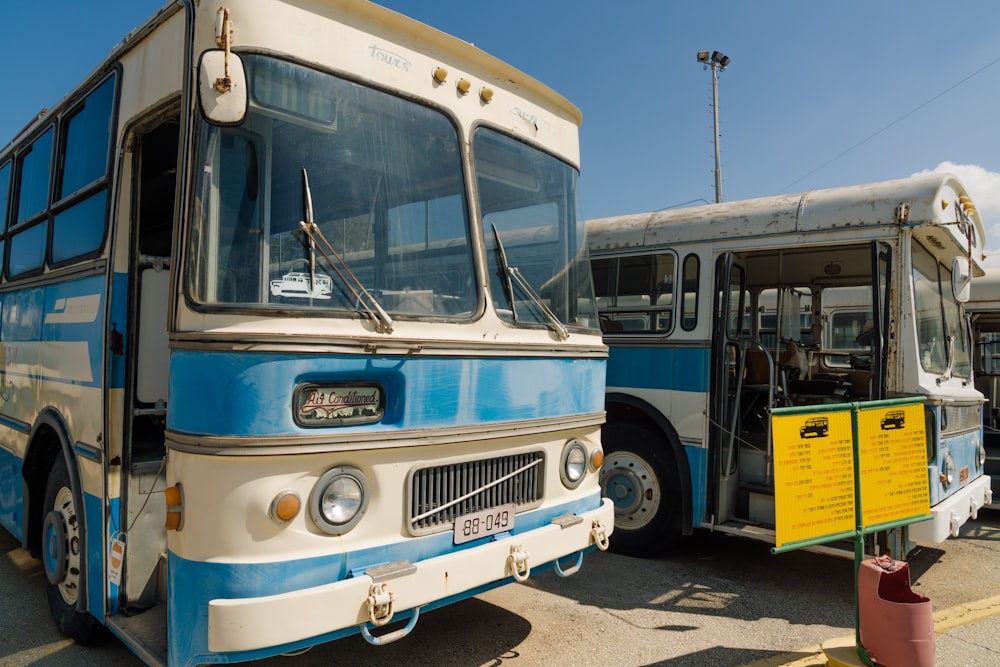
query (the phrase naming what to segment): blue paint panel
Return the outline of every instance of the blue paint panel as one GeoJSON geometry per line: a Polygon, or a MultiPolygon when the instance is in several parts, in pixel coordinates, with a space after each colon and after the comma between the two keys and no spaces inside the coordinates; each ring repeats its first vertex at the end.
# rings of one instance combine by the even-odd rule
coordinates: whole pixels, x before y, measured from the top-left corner
{"type": "MultiPolygon", "coordinates": [[[[49,286],[45,290],[45,307],[42,333],[44,341],[63,342],[87,341],[91,381],[87,382],[72,379],[72,383],[92,387],[103,387],[101,366],[104,343],[104,321],[103,308],[105,304],[105,292],[106,280],[104,276],[96,276],[49,286]],[[100,300],[97,310],[91,319],[81,317],[78,322],[74,315],[63,316],[73,299],[92,297],[97,294],[100,300]]],[[[47,377],[44,366],[39,371],[46,380],[65,380],[61,378],[47,377]]]]}
{"type": "Polygon", "coordinates": [[[22,460],[5,450],[0,449],[0,524],[10,532],[19,542],[23,540],[22,526],[23,506],[22,460]]]}
{"type": "Polygon", "coordinates": [[[381,432],[421,428],[438,428],[577,415],[603,411],[605,362],[601,359],[402,357],[374,357],[355,355],[310,355],[197,352],[182,350],[171,353],[169,429],[198,434],[263,436],[318,432],[297,426],[293,419],[293,391],[298,384],[310,382],[379,382],[386,388],[386,414],[380,423],[336,428],[338,432],[381,432]]]}
{"type": "Polygon", "coordinates": [[[3,294],[2,323],[0,327],[0,337],[4,343],[24,341],[37,341],[41,339],[41,332],[43,317],[44,290],[40,288],[32,288],[3,294]]]}
{"type": "Polygon", "coordinates": [[[0,339],[10,350],[7,354],[18,354],[18,343],[36,344],[42,342],[74,343],[85,342],[88,349],[89,379],[65,377],[60,371],[58,358],[46,357],[38,350],[39,359],[7,359],[8,363],[33,363],[36,370],[30,375],[34,379],[67,383],[90,387],[103,387],[103,373],[101,369],[104,334],[105,277],[98,275],[39,288],[31,288],[2,295],[2,324],[0,328],[0,339]],[[95,308],[80,303],[93,297],[98,298],[95,308]]]}
{"type": "Polygon", "coordinates": [[[116,389],[125,387],[125,362],[128,342],[126,334],[127,328],[128,290],[128,276],[124,273],[113,273],[112,293],[109,305],[109,334],[112,339],[109,343],[110,363],[107,380],[110,388],[116,389]]]}
{"type": "MultiPolygon", "coordinates": [[[[84,494],[86,541],[87,591],[88,609],[100,622],[104,623],[105,596],[104,537],[104,529],[103,503],[101,498],[90,494],[84,494]]],[[[118,513],[118,499],[112,499],[114,514],[118,513]]]]}
{"type": "Polygon", "coordinates": [[[932,507],[953,495],[960,492],[983,474],[977,464],[978,450],[978,443],[982,442],[982,432],[979,430],[951,436],[942,436],[937,458],[937,467],[931,466],[930,485],[930,503],[932,507]],[[956,471],[954,481],[950,488],[946,488],[940,479],[940,473],[943,469],[944,453],[949,451],[955,463],[956,471]],[[967,469],[969,474],[965,482],[960,481],[963,468],[967,469]]]}
{"type": "Polygon", "coordinates": [[[625,387],[651,389],[669,389],[690,392],[707,392],[709,385],[710,361],[710,350],[706,348],[680,347],[612,347],[609,351],[607,374],[607,386],[612,387],[625,387]]]}
{"type": "Polygon", "coordinates": [[[688,460],[691,478],[692,502],[692,520],[693,526],[707,525],[705,516],[707,504],[707,487],[709,459],[709,452],[707,448],[685,446],[684,450],[688,460]]]}
{"type": "MultiPolygon", "coordinates": [[[[300,560],[260,563],[225,563],[192,561],[168,552],[168,624],[170,628],[168,653],[170,665],[185,665],[197,662],[229,662],[235,659],[261,658],[292,650],[287,646],[230,654],[214,655],[208,660],[207,634],[208,602],[214,599],[240,599],[284,593],[336,582],[345,579],[351,571],[361,571],[380,564],[404,560],[414,563],[441,555],[475,547],[491,538],[455,547],[451,531],[422,538],[414,538],[372,549],[300,560]]],[[[580,514],[598,508],[601,502],[599,494],[556,507],[518,515],[514,536],[549,525],[553,518],[568,513],[580,514]]],[[[426,609],[467,598],[509,580],[501,580],[429,605],[426,609]]],[[[358,632],[355,627],[297,643],[296,647],[301,648],[358,632]]],[[[532,566],[532,573],[544,570],[546,566],[532,566]]]]}

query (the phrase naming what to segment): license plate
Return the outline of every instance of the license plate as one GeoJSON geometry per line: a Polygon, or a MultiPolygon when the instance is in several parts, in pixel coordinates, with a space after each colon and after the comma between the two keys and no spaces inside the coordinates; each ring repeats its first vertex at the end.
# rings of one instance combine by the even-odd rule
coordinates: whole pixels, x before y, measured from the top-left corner
{"type": "Polygon", "coordinates": [[[515,505],[512,503],[463,515],[456,518],[454,526],[454,544],[460,544],[491,535],[512,530],[514,526],[515,512],[515,505]]]}
{"type": "Polygon", "coordinates": [[[968,466],[965,466],[960,469],[960,483],[965,483],[969,478],[970,471],[968,466]]]}

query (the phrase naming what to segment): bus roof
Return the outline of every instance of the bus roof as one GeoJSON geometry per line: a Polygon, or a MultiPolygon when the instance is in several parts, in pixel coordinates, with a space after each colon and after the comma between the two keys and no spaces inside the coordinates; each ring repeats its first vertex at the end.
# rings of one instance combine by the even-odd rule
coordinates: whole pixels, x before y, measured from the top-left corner
{"type": "Polygon", "coordinates": [[[970,298],[965,305],[965,310],[972,318],[975,330],[981,333],[988,332],[1000,332],[1000,266],[990,266],[985,268],[985,276],[974,278],[971,284],[971,291],[970,298]]]}
{"type": "Polygon", "coordinates": [[[609,217],[587,221],[591,250],[620,250],[714,239],[764,237],[786,234],[804,234],[853,228],[859,230],[879,227],[910,226],[923,242],[939,251],[947,250],[954,255],[969,255],[977,274],[981,274],[985,233],[982,221],[975,209],[963,215],[959,199],[969,195],[955,175],[947,173],[929,173],[903,179],[685,208],[609,217]]]}
{"type": "Polygon", "coordinates": [[[987,266],[983,276],[972,281],[970,298],[966,305],[966,309],[970,311],[995,311],[1000,318],[1000,266],[987,266]]]}
{"type": "MultiPolygon", "coordinates": [[[[368,0],[321,0],[331,10],[345,17],[355,17],[356,22],[377,33],[390,32],[404,40],[413,40],[424,49],[431,48],[487,71],[497,81],[501,81],[527,98],[541,101],[548,108],[579,126],[582,122],[582,113],[573,103],[543,83],[472,44],[368,0]]],[[[32,132],[41,122],[46,122],[69,100],[74,99],[78,91],[87,87],[106,72],[110,64],[119,58],[145,36],[182,7],[190,8],[199,4],[189,0],[169,0],[153,15],[141,25],[128,33],[122,39],[83,81],[65,94],[57,103],[43,110],[13,137],[0,138],[0,161],[11,148],[16,138],[32,132]]]]}
{"type": "MultiPolygon", "coordinates": [[[[546,85],[520,70],[480,49],[470,42],[465,41],[382,6],[366,1],[366,13],[370,14],[373,21],[373,29],[379,25],[388,25],[402,34],[412,34],[422,41],[435,44],[453,56],[474,62],[497,77],[505,80],[530,97],[539,97],[568,117],[579,126],[582,121],[582,114],[578,107],[546,85]]],[[[325,0],[328,2],[350,8],[356,7],[356,0],[325,0]]]]}

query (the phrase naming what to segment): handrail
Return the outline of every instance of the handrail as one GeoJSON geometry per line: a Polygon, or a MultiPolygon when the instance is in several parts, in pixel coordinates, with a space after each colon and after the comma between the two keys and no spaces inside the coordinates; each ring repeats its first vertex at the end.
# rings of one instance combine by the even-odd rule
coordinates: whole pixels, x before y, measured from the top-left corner
{"type": "MultiPolygon", "coordinates": [[[[746,357],[749,347],[753,345],[762,351],[767,361],[768,369],[768,396],[767,405],[769,410],[774,405],[774,397],[775,367],[773,358],[761,341],[749,338],[741,338],[739,372],[737,379],[737,389],[736,398],[738,406],[743,382],[743,376],[746,364],[746,357]]],[[[773,475],[773,448],[770,418],[765,425],[766,444],[765,459],[765,482],[771,484],[773,475]]],[[[723,475],[726,476],[734,463],[735,451],[734,443],[736,432],[736,422],[738,411],[733,414],[733,422],[730,429],[729,456],[723,475]]]]}

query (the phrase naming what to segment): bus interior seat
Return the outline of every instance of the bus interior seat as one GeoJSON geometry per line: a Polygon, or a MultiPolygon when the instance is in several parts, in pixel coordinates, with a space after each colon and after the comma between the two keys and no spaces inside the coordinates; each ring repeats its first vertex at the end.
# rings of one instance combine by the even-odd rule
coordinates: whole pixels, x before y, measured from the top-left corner
{"type": "Polygon", "coordinates": [[[809,364],[806,351],[802,348],[793,340],[788,340],[784,349],[779,358],[779,363],[782,368],[783,372],[788,373],[788,379],[806,379],[809,373],[809,364]]]}
{"type": "Polygon", "coordinates": [[[600,320],[600,326],[603,333],[615,333],[622,332],[624,328],[621,322],[607,318],[602,317],[600,320]]]}
{"type": "Polygon", "coordinates": [[[744,385],[769,385],[771,381],[768,359],[768,353],[759,347],[753,346],[746,349],[744,369],[744,385]]]}

